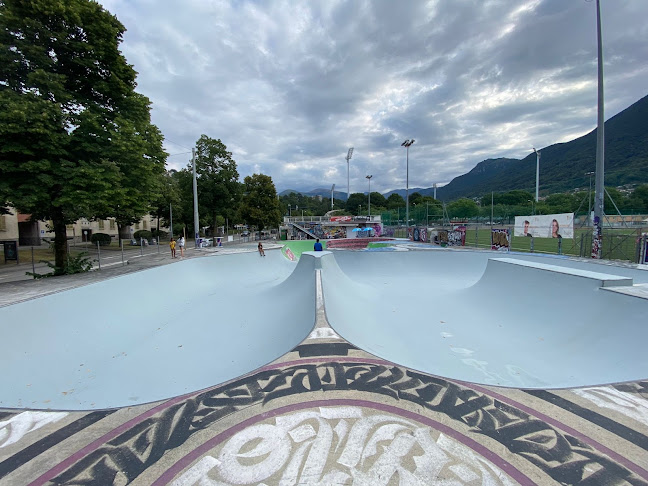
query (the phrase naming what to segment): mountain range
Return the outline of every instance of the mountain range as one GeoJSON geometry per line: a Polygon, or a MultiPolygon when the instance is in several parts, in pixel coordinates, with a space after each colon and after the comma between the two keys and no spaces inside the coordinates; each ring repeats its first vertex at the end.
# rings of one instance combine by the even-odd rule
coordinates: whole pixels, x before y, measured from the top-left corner
{"type": "MultiPolygon", "coordinates": [[[[623,185],[648,183],[648,96],[646,96],[605,122],[605,185],[617,187],[623,185]]],[[[535,193],[536,154],[532,153],[520,160],[508,158],[487,159],[479,163],[469,172],[455,178],[445,186],[437,188],[437,200],[449,201],[464,197],[479,197],[492,191],[501,192],[519,189],[535,193]]],[[[540,149],[540,195],[562,192],[588,187],[591,172],[595,171],[597,128],[589,133],[570,142],[554,144],[540,149]]],[[[306,192],[293,190],[281,191],[280,196],[298,191],[305,195],[330,198],[330,189],[317,189],[306,192]]],[[[410,194],[417,191],[423,195],[433,195],[434,188],[410,188],[410,194]]],[[[405,198],[406,189],[399,189],[384,193],[385,198],[396,192],[405,198]]],[[[333,197],[346,200],[347,193],[335,191],[333,197]]]]}

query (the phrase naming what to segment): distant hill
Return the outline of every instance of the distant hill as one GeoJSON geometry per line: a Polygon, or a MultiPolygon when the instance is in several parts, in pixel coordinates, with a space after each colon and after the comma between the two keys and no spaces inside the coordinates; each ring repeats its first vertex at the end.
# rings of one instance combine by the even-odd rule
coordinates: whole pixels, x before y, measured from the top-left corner
{"type": "MultiPolygon", "coordinates": [[[[610,186],[648,183],[648,95],[605,122],[605,185],[610,186]]],[[[455,178],[445,186],[437,188],[437,199],[447,201],[465,197],[479,197],[492,191],[501,192],[519,189],[535,193],[536,156],[532,153],[521,159],[498,158],[485,160],[479,163],[469,172],[455,178]]],[[[589,177],[585,174],[595,170],[597,129],[568,143],[555,144],[541,149],[540,172],[540,195],[588,187],[589,177]]],[[[300,192],[305,195],[330,197],[330,189],[315,189],[308,192],[287,190],[280,193],[300,192]]],[[[433,195],[434,188],[410,188],[410,194],[417,191],[423,195],[433,195]]],[[[384,193],[385,198],[396,192],[405,198],[407,190],[399,189],[384,193]]],[[[346,200],[346,192],[336,192],[334,198],[346,200]]]]}
{"type": "MultiPolygon", "coordinates": [[[[605,185],[610,186],[618,186],[627,184],[648,183],[648,95],[605,122],[605,185]]],[[[437,198],[445,201],[465,197],[480,196],[492,191],[498,192],[519,189],[535,192],[536,155],[532,153],[522,160],[501,158],[484,160],[466,174],[457,177],[448,184],[437,189],[437,198]]],[[[595,170],[597,129],[586,135],[566,143],[552,145],[541,149],[540,172],[540,193],[552,193],[587,187],[589,183],[587,173],[595,170]]],[[[425,189],[422,194],[431,194],[432,189],[425,189]]]]}
{"type": "MultiPolygon", "coordinates": [[[[278,196],[285,196],[291,193],[295,193],[311,197],[320,196],[324,198],[331,198],[331,192],[329,187],[328,189],[322,188],[318,188],[308,191],[301,191],[290,189],[285,190],[280,192],[278,196]]],[[[347,197],[347,192],[342,192],[333,190],[334,198],[346,201],[347,197]]]]}

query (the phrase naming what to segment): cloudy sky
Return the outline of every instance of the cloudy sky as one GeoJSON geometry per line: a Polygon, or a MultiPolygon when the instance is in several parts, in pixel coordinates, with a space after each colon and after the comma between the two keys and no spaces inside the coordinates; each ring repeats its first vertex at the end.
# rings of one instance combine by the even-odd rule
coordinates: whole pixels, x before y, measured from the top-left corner
{"type": "MultiPolygon", "coordinates": [[[[595,129],[597,103],[596,2],[584,0],[352,0],[266,1],[228,0],[99,0],[127,29],[121,51],[138,72],[138,91],[152,99],[152,119],[165,135],[169,169],[185,167],[190,157],[187,153],[202,133],[222,140],[233,154],[241,177],[261,172],[272,177],[279,191],[289,188],[303,190],[336,185],[336,190],[347,192],[347,149],[354,146],[350,167],[350,192],[367,191],[367,174],[373,175],[371,189],[382,192],[405,187],[407,154],[401,144],[406,138],[417,140],[410,149],[409,188],[442,185],[471,169],[483,159],[501,157],[523,158],[535,148],[570,140],[595,129]]],[[[606,120],[648,94],[648,0],[602,0],[605,72],[606,120]]]]}

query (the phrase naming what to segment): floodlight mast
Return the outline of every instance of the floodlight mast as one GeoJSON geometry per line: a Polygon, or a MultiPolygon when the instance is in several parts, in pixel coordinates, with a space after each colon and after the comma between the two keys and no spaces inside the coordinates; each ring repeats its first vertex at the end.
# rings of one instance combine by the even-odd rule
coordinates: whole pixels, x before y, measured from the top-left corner
{"type": "Polygon", "coordinates": [[[591,257],[597,259],[602,258],[602,231],[604,212],[604,102],[603,56],[602,47],[602,35],[600,5],[600,0],[596,0],[597,28],[598,78],[598,106],[597,129],[596,165],[595,178],[594,220],[591,257]]]}
{"type": "Polygon", "coordinates": [[[536,157],[536,185],[535,202],[538,203],[539,199],[539,167],[540,163],[541,151],[539,151],[534,148],[533,149],[534,153],[535,151],[536,157]]]}
{"type": "Polygon", "coordinates": [[[413,139],[407,139],[400,145],[406,147],[406,229],[409,230],[409,175],[408,177],[409,170],[408,165],[409,167],[409,147],[416,141],[413,139]]]}
{"type": "Polygon", "coordinates": [[[347,165],[347,201],[349,200],[350,194],[349,172],[349,162],[352,157],[353,152],[354,148],[353,147],[349,148],[348,153],[346,157],[347,165]]]}
{"type": "Polygon", "coordinates": [[[366,178],[368,179],[369,183],[368,202],[368,212],[369,220],[371,220],[371,199],[370,201],[371,193],[371,178],[374,176],[370,175],[367,175],[366,178]]]}
{"type": "Polygon", "coordinates": [[[331,210],[335,209],[334,208],[334,192],[335,184],[333,184],[331,188],[331,210]]]}

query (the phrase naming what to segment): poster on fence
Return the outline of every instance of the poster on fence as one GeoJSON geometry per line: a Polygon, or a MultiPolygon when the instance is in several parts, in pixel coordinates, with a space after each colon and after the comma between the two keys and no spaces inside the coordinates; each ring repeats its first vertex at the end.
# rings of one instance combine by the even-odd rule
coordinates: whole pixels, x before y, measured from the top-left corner
{"type": "Polygon", "coordinates": [[[509,251],[509,229],[491,229],[491,249],[501,251],[509,251]]]}
{"type": "Polygon", "coordinates": [[[514,236],[524,236],[540,238],[564,238],[573,239],[574,235],[573,223],[574,217],[573,213],[564,213],[560,214],[541,215],[525,216],[515,216],[514,236]]]}
{"type": "Polygon", "coordinates": [[[438,236],[434,239],[442,246],[465,246],[465,240],[466,230],[465,226],[460,226],[451,231],[441,230],[438,232],[438,236]]]}
{"type": "Polygon", "coordinates": [[[417,241],[426,242],[428,241],[427,236],[427,230],[426,228],[422,228],[414,227],[415,228],[410,228],[409,233],[409,239],[413,241],[417,241]]]}

